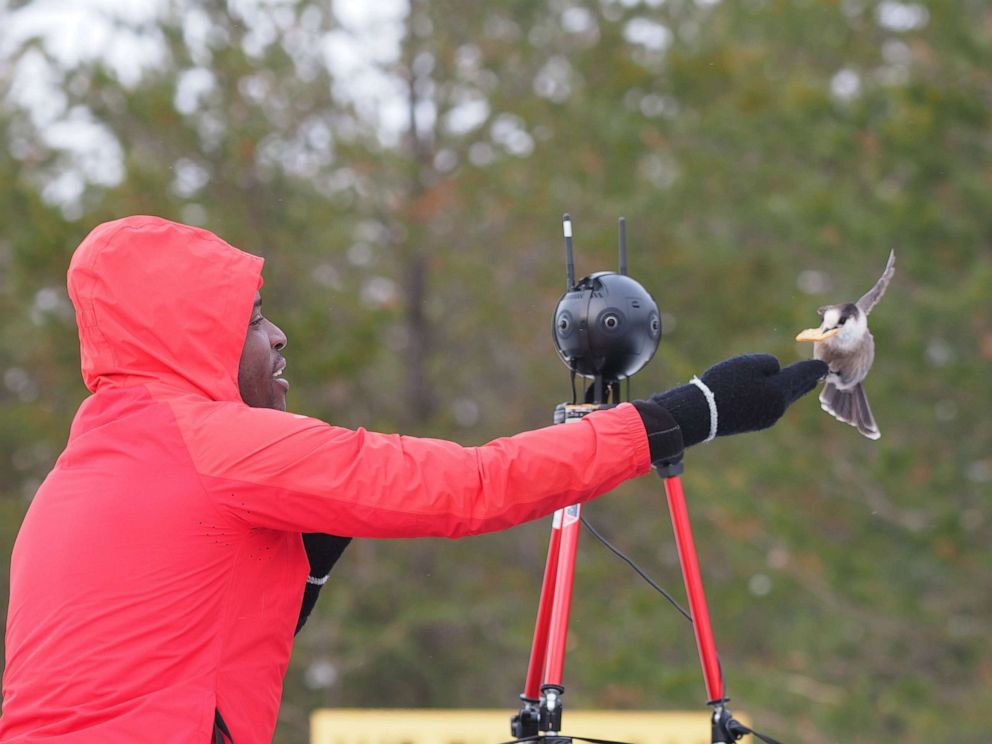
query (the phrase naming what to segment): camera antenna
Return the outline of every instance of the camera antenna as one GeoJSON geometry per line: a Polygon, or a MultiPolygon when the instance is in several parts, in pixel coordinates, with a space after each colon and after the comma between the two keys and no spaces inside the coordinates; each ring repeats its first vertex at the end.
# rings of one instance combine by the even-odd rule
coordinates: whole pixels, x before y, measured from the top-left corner
{"type": "Polygon", "coordinates": [[[574,261],[572,239],[572,228],[571,219],[568,213],[563,214],[563,229],[565,241],[566,255],[567,291],[571,291],[575,287],[574,266],[574,261]]]}
{"type": "Polygon", "coordinates": [[[624,275],[628,275],[626,244],[626,239],[625,218],[621,216],[618,221],[619,225],[619,274],[624,275]]]}

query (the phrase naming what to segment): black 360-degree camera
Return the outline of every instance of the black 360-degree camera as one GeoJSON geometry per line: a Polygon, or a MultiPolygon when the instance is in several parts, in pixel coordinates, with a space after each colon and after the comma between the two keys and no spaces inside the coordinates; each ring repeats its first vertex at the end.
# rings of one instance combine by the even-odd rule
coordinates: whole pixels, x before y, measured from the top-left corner
{"type": "Polygon", "coordinates": [[[567,289],[556,306],[553,324],[553,339],[560,357],[573,374],[593,379],[592,391],[604,391],[614,388],[618,381],[633,376],[647,364],[656,352],[662,333],[661,318],[656,302],[643,286],[627,274],[624,219],[620,217],[620,272],[595,272],[575,282],[571,222],[567,213],[563,219],[566,247],[567,289]]]}

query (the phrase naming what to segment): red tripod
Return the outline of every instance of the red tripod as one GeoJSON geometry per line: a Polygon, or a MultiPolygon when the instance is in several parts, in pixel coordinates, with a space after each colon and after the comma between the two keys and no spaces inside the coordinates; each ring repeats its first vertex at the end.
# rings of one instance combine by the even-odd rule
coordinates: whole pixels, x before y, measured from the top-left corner
{"type": "MultiPolygon", "coordinates": [[[[571,373],[573,403],[559,405],[555,413],[556,424],[578,421],[590,412],[611,407],[606,401],[619,401],[619,380],[629,380],[653,357],[661,337],[661,315],[653,298],[642,286],[628,276],[624,218],[619,219],[619,273],[597,272],[575,282],[571,217],[563,215],[566,256],[566,290],[554,311],[553,336],[557,352],[571,373]],[[592,379],[583,404],[576,404],[576,376],[592,379]]],[[[512,719],[511,730],[518,742],[524,739],[548,744],[571,744],[573,738],[561,736],[564,655],[571,602],[581,507],[574,505],[555,512],[531,655],[520,710],[512,719]]],[[[708,704],[713,706],[712,743],[733,742],[748,732],[775,744],[734,720],[725,705],[724,685],[711,627],[680,478],[681,463],[659,469],[665,485],[706,686],[708,704]]]]}
{"type": "MultiPolygon", "coordinates": [[[[558,734],[561,730],[564,658],[580,523],[581,505],[574,505],[555,512],[526,682],[521,697],[523,705],[512,721],[512,734],[519,739],[562,741],[558,734]]],[[[705,596],[680,477],[681,463],[658,472],[663,477],[686,589],[707,692],[707,704],[713,706],[713,742],[731,742],[750,732],[731,717],[725,706],[722,675],[712,631],[705,596]]],[[[608,406],[598,404],[564,405],[564,422],[576,421],[591,412],[608,406]]]]}

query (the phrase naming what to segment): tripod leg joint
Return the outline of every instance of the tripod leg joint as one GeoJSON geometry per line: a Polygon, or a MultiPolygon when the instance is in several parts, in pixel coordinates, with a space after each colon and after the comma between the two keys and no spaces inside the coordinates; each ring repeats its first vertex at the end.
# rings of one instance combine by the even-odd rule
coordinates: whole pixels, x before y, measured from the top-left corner
{"type": "Polygon", "coordinates": [[[561,685],[546,684],[541,687],[540,720],[539,726],[541,731],[557,733],[561,730],[562,711],[563,707],[561,698],[565,690],[561,685]]]}

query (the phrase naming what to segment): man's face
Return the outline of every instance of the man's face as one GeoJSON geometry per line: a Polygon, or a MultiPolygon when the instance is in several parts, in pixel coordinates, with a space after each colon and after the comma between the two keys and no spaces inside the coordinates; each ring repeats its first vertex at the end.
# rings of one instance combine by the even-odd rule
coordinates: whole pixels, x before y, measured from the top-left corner
{"type": "Polygon", "coordinates": [[[286,345],[287,339],[280,329],[261,315],[261,295],[257,293],[239,364],[238,377],[239,390],[243,401],[251,407],[286,410],[286,395],[290,384],[281,376],[286,363],[280,352],[286,345]]]}

